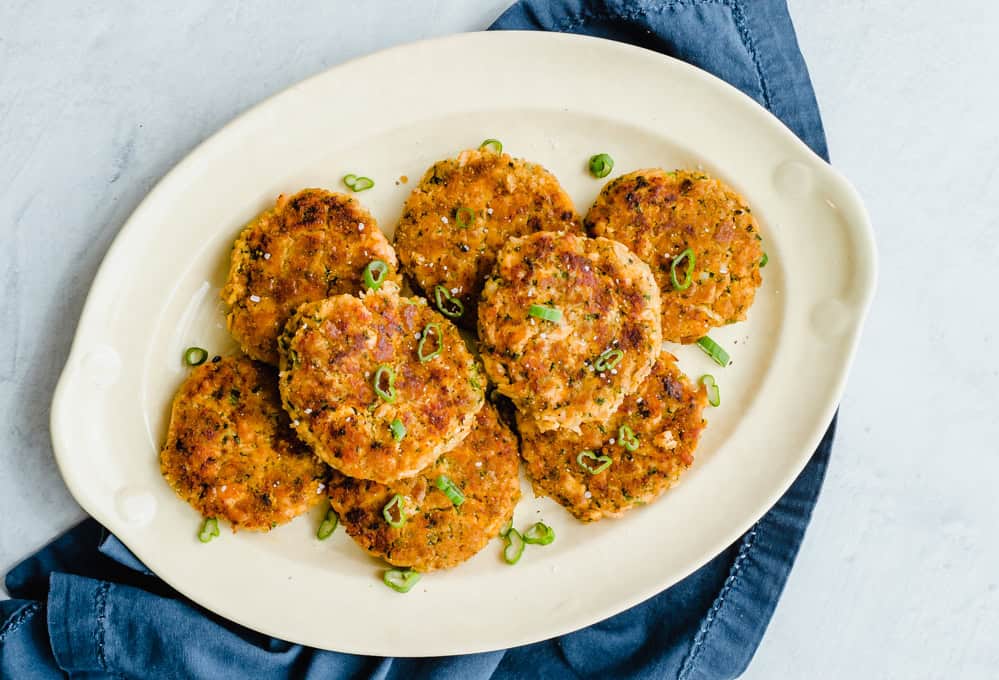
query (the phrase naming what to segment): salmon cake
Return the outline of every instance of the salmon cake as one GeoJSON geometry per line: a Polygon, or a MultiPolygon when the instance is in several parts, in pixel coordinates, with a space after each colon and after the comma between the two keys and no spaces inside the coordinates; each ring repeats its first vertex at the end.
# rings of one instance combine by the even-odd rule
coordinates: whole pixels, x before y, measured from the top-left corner
{"type": "Polygon", "coordinates": [[[167,437],[160,455],[161,472],[174,491],[205,517],[228,520],[232,528],[263,531],[289,521],[323,498],[328,470],[296,436],[281,405],[276,372],[273,368],[244,356],[214,359],[193,369],[179,389],[174,400],[167,437]]]}
{"type": "Polygon", "coordinates": [[[563,428],[578,432],[582,423],[610,418],[626,396],[645,379],[661,350],[660,293],[649,267],[619,242],[560,232],[541,232],[510,240],[499,253],[496,266],[484,288],[479,309],[479,347],[486,371],[500,393],[509,397],[519,411],[533,419],[541,430],[563,428]]]}
{"type": "Polygon", "coordinates": [[[334,472],[329,489],[330,502],[349,535],[367,552],[392,564],[422,572],[453,567],[478,553],[512,516],[520,495],[517,441],[510,429],[501,423],[493,406],[488,404],[477,413],[475,425],[462,443],[413,477],[387,484],[355,479],[334,472]]]}
{"type": "Polygon", "coordinates": [[[264,212],[249,224],[235,241],[227,282],[221,292],[222,299],[230,308],[227,318],[228,330],[248,356],[276,366],[278,362],[277,340],[287,320],[299,305],[339,294],[356,293],[364,288],[364,269],[375,260],[385,262],[384,279],[398,281],[396,255],[371,214],[353,197],[320,189],[305,189],[291,196],[280,195],[274,207],[264,212]]]}
{"type": "Polygon", "coordinates": [[[465,327],[475,329],[476,307],[485,278],[492,269],[499,249],[510,238],[540,231],[580,231],[580,223],[572,202],[553,175],[540,165],[489,150],[465,150],[455,158],[440,161],[431,167],[406,201],[395,235],[395,244],[404,270],[433,305],[465,327]]]}
{"type": "Polygon", "coordinates": [[[706,390],[691,383],[678,368],[674,356],[663,350],[650,374],[641,385],[606,422],[584,424],[578,434],[567,430],[541,431],[530,418],[519,418],[523,457],[535,492],[552,498],[583,522],[619,516],[634,506],[650,503],[666,491],[693,462],[693,454],[705,422],[701,414],[707,402],[706,390]]]}
{"type": "Polygon", "coordinates": [[[662,326],[664,339],[675,342],[692,343],[706,335],[711,328],[744,320],[762,280],[760,269],[763,256],[759,226],[745,200],[725,183],[700,172],[684,170],[645,169],[621,176],[604,187],[586,217],[585,226],[590,234],[620,241],[650,265],[662,292],[662,326]]]}
{"type": "Polygon", "coordinates": [[[378,291],[371,290],[359,296],[341,295],[301,306],[290,320],[279,342],[281,353],[280,388],[283,402],[300,437],[310,445],[321,459],[346,475],[386,483],[414,475],[460,443],[469,432],[484,401],[486,379],[455,327],[420,298],[401,298],[397,284],[387,281],[378,291]]]}

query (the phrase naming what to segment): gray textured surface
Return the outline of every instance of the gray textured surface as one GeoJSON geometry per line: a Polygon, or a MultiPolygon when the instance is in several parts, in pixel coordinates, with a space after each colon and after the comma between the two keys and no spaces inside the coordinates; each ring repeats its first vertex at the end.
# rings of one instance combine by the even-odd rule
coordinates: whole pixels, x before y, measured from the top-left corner
{"type": "MultiPolygon", "coordinates": [[[[881,286],[843,404],[839,440],[824,493],[797,566],[748,678],[884,678],[991,677],[999,666],[999,545],[993,539],[998,518],[993,489],[999,474],[999,369],[993,356],[999,337],[993,275],[999,255],[999,93],[993,85],[999,66],[999,5],[968,0],[943,3],[924,0],[844,0],[836,4],[792,0],[792,10],[826,122],[834,163],[857,184],[871,211],[881,250],[881,286]]],[[[154,182],[202,140],[246,107],[317,71],[354,56],[415,39],[484,27],[504,9],[505,0],[349,3],[345,2],[224,4],[177,0],[166,11],[147,4],[82,7],[75,3],[6,1],[0,5],[0,215],[6,247],[0,255],[4,295],[1,301],[0,408],[5,425],[0,452],[0,571],[81,517],[59,478],[49,446],[48,407],[88,286],[111,239],[154,182]]]]}

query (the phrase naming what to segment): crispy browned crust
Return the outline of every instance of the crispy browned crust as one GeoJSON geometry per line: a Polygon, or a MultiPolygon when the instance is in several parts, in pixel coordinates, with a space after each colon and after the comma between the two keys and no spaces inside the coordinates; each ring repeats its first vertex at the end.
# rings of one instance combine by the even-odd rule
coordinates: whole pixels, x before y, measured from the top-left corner
{"type": "MultiPolygon", "coordinates": [[[[580,520],[587,522],[620,515],[634,506],[652,502],[668,489],[693,462],[693,454],[700,435],[706,424],[701,415],[707,401],[706,391],[691,383],[676,365],[674,356],[664,351],[650,374],[635,393],[628,396],[615,414],[604,423],[585,423],[579,435],[565,430],[542,432],[528,419],[518,417],[522,442],[522,452],[535,492],[552,498],[580,520]],[[581,451],[592,451],[595,456],[609,456],[612,460],[610,467],[594,476],[578,464],[577,457],[581,451]],[[638,448],[633,453],[621,445],[619,428],[623,425],[630,427],[638,437],[638,448]]],[[[600,464],[590,459],[588,463],[594,468],[600,464]]]]}
{"type": "Polygon", "coordinates": [[[320,189],[305,189],[292,196],[279,195],[274,208],[267,210],[247,226],[237,239],[232,250],[229,276],[220,296],[230,308],[227,318],[229,331],[247,354],[256,359],[275,365],[279,361],[276,343],[286,321],[299,305],[338,294],[357,293],[363,288],[363,269],[373,260],[384,260],[389,266],[388,279],[398,281],[396,255],[371,214],[353,197],[320,189]]]}
{"type": "Polygon", "coordinates": [[[418,473],[442,454],[454,448],[467,435],[484,400],[485,378],[454,325],[428,307],[422,298],[401,298],[398,285],[388,281],[378,292],[369,291],[360,297],[342,295],[302,306],[290,320],[279,342],[281,350],[281,395],[300,437],[312,446],[318,456],[333,467],[350,476],[386,483],[418,473]],[[430,323],[439,324],[444,346],[438,357],[423,363],[418,357],[419,336],[430,323]],[[378,367],[384,364],[394,369],[396,400],[389,404],[374,392],[373,381],[378,367]],[[406,428],[406,436],[400,441],[394,440],[390,426],[398,418],[406,428]]]}
{"type": "Polygon", "coordinates": [[[264,530],[289,521],[322,498],[328,470],[296,436],[289,427],[289,419],[281,407],[276,370],[242,355],[209,362],[193,369],[178,391],[174,401],[167,437],[160,456],[162,474],[176,493],[204,516],[228,520],[234,529],[264,530]]]}
{"type": "Polygon", "coordinates": [[[434,288],[441,284],[461,298],[465,311],[460,324],[475,329],[476,307],[484,280],[493,267],[497,252],[509,238],[544,230],[559,231],[580,231],[580,222],[572,202],[555,177],[542,166],[502,154],[479,150],[465,150],[453,159],[439,161],[430,168],[406,201],[396,232],[395,243],[404,270],[433,303],[434,288]],[[465,211],[458,215],[459,208],[467,208],[475,214],[473,218],[465,211]]]}
{"type": "MultiPolygon", "coordinates": [[[[711,328],[743,320],[762,281],[759,265],[763,254],[759,226],[742,197],[724,183],[699,172],[680,170],[669,172],[659,169],[647,169],[633,172],[615,179],[604,187],[584,221],[589,233],[622,242],[649,264],[662,291],[662,325],[664,340],[691,343],[706,335],[711,328]],[[685,290],[675,290],[670,277],[672,261],[688,247],[695,251],[696,261],[692,284],[685,290]]],[[[681,265],[677,273],[685,273],[681,265]]]]}
{"type": "Polygon", "coordinates": [[[509,241],[499,254],[496,266],[484,289],[479,310],[479,347],[485,368],[500,393],[509,396],[518,410],[535,419],[540,429],[566,428],[577,431],[583,422],[606,420],[649,372],[661,348],[659,290],[647,265],[618,242],[556,232],[542,232],[509,241]],[[563,313],[560,322],[543,321],[528,314],[532,303],[556,307],[563,313]],[[613,370],[597,371],[597,360],[606,350],[620,350],[624,355],[613,370]]]}
{"type": "Polygon", "coordinates": [[[350,536],[368,552],[394,565],[425,571],[452,567],[468,559],[481,550],[512,515],[520,495],[516,438],[510,430],[499,421],[494,407],[488,403],[478,413],[475,425],[462,443],[415,476],[386,485],[376,482],[354,479],[335,472],[329,488],[330,501],[350,536]],[[402,527],[394,528],[387,523],[382,513],[384,507],[396,493],[403,496],[407,521],[402,527]],[[440,475],[446,475],[465,494],[465,501],[458,507],[434,484],[440,475]]]}

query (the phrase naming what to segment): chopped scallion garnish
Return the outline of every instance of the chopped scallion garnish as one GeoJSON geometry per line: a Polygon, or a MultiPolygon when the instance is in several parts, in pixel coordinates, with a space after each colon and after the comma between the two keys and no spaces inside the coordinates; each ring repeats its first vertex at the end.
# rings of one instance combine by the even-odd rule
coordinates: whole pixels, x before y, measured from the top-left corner
{"type": "Polygon", "coordinates": [[[503,144],[499,140],[490,138],[483,141],[480,145],[480,150],[484,150],[499,154],[503,152],[503,144]]]}
{"type": "Polygon", "coordinates": [[[401,528],[406,522],[407,518],[403,508],[404,500],[403,496],[399,494],[395,494],[392,498],[383,508],[382,514],[388,524],[394,528],[401,528]]]}
{"type": "Polygon", "coordinates": [[[343,177],[343,183],[354,192],[360,192],[372,188],[374,185],[374,181],[367,177],[359,176],[352,174],[348,174],[343,177]]]}
{"type": "Polygon", "coordinates": [[[363,272],[363,281],[366,288],[375,291],[379,290],[387,275],[389,268],[388,264],[381,260],[372,260],[365,268],[363,272]]]}
{"type": "Polygon", "coordinates": [[[317,538],[320,540],[326,540],[334,531],[338,524],[338,518],[333,508],[329,508],[323,520],[319,526],[317,532],[317,538]]]}
{"type": "Polygon", "coordinates": [[[709,337],[705,336],[697,341],[698,346],[707,354],[720,366],[724,367],[728,365],[730,358],[726,351],[709,337]]]}
{"type": "Polygon", "coordinates": [[[436,323],[430,323],[423,329],[417,349],[418,356],[420,363],[426,363],[441,354],[443,347],[443,338],[440,325],[436,323]],[[428,341],[432,342],[434,347],[429,350],[426,346],[428,341]]]}
{"type": "Polygon", "coordinates": [[[403,440],[407,433],[407,430],[403,422],[398,417],[390,423],[390,429],[394,440],[398,442],[403,440]]]}
{"type": "Polygon", "coordinates": [[[438,310],[444,315],[451,318],[456,318],[461,317],[464,313],[464,306],[460,299],[452,295],[449,289],[443,285],[437,285],[435,288],[435,299],[438,310]]]}
{"type": "Polygon", "coordinates": [[[676,257],[673,260],[670,267],[670,277],[672,285],[675,290],[685,290],[690,287],[693,280],[694,269],[696,262],[696,257],[693,249],[687,248],[676,257]],[[677,276],[677,268],[686,260],[686,270],[684,275],[684,279],[680,281],[677,276]]]}
{"type": "Polygon", "coordinates": [[[555,307],[546,305],[532,304],[529,308],[528,312],[530,316],[555,323],[560,322],[563,316],[561,310],[555,307]]]}
{"type": "Polygon", "coordinates": [[[579,465],[585,470],[592,475],[598,474],[606,470],[612,464],[612,460],[610,456],[604,455],[599,456],[592,451],[584,450],[577,455],[576,460],[579,465]]]}
{"type": "Polygon", "coordinates": [[[503,558],[507,563],[512,565],[517,563],[523,554],[525,543],[522,535],[515,528],[510,528],[506,535],[503,537],[505,545],[503,551],[503,558]]]}
{"type": "Polygon", "coordinates": [[[206,349],[194,346],[186,349],[183,356],[184,361],[187,365],[192,367],[200,365],[208,359],[208,353],[206,349]]]}
{"type": "Polygon", "coordinates": [[[541,522],[537,522],[522,533],[522,537],[525,543],[541,545],[548,545],[555,540],[555,532],[551,527],[541,522]]]}
{"type": "Polygon", "coordinates": [[[765,251],[759,263],[759,267],[762,268],[766,266],[768,262],[768,255],[765,251]]]}
{"type": "Polygon", "coordinates": [[[709,374],[706,374],[701,377],[700,382],[706,389],[708,401],[711,406],[716,407],[720,406],[720,390],[713,376],[709,374]]]}
{"type": "Polygon", "coordinates": [[[591,157],[589,161],[589,170],[592,175],[597,178],[602,178],[607,176],[612,170],[614,166],[614,161],[607,153],[601,153],[591,157]]]}
{"type": "Polygon", "coordinates": [[[594,367],[596,371],[601,372],[614,369],[619,364],[623,357],[623,351],[618,349],[608,349],[601,354],[594,363],[594,367]]]}
{"type": "Polygon", "coordinates": [[[199,540],[203,543],[209,543],[214,537],[218,537],[220,534],[217,518],[206,518],[198,535],[199,540]]]}
{"type": "Polygon", "coordinates": [[[399,570],[401,569],[389,569],[384,572],[383,577],[383,582],[388,586],[397,592],[406,593],[420,580],[421,574],[411,569],[399,570]]]}
{"type": "Polygon", "coordinates": [[[382,363],[376,370],[373,381],[373,387],[376,394],[383,400],[388,403],[394,403],[396,396],[396,391],[394,387],[395,373],[391,366],[382,363]]]}
{"type": "Polygon", "coordinates": [[[512,528],[512,521],[513,521],[512,517],[500,528],[499,535],[501,537],[505,537],[512,528]]]}
{"type": "Polygon", "coordinates": [[[435,481],[437,488],[444,492],[455,506],[459,506],[465,502],[465,496],[461,490],[450,478],[445,475],[439,475],[435,481]]]}
{"type": "Polygon", "coordinates": [[[629,425],[623,425],[619,427],[618,438],[619,443],[627,450],[632,452],[637,450],[639,446],[639,438],[629,425]]]}
{"type": "Polygon", "coordinates": [[[471,226],[475,223],[476,214],[472,209],[464,206],[461,206],[456,209],[454,217],[456,225],[460,228],[467,228],[471,226]]]}

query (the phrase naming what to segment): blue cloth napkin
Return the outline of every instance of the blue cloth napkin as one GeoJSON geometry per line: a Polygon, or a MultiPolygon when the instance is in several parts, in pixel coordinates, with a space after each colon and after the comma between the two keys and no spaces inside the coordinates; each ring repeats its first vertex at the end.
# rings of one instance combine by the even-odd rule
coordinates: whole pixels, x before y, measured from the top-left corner
{"type": "MultiPolygon", "coordinates": [[[[0,678],[110,677],[256,678],[452,678],[456,679],[550,677],[721,679],[736,677],[746,668],[761,639],[786,580],[821,487],[834,434],[834,421],[805,470],[775,507],[732,546],[682,582],[630,610],[588,628],[552,640],[509,650],[458,657],[416,659],[364,657],[316,650],[269,638],[232,624],[185,600],[149,572],[117,539],[92,520],[87,520],[11,570],[5,584],[13,599],[0,602],[0,678]]],[[[784,0],[561,0],[524,0],[508,10],[491,28],[563,31],[600,36],[647,47],[687,61],[730,82],[773,112],[816,152],[826,157],[824,134],[814,96],[784,0]]]]}

